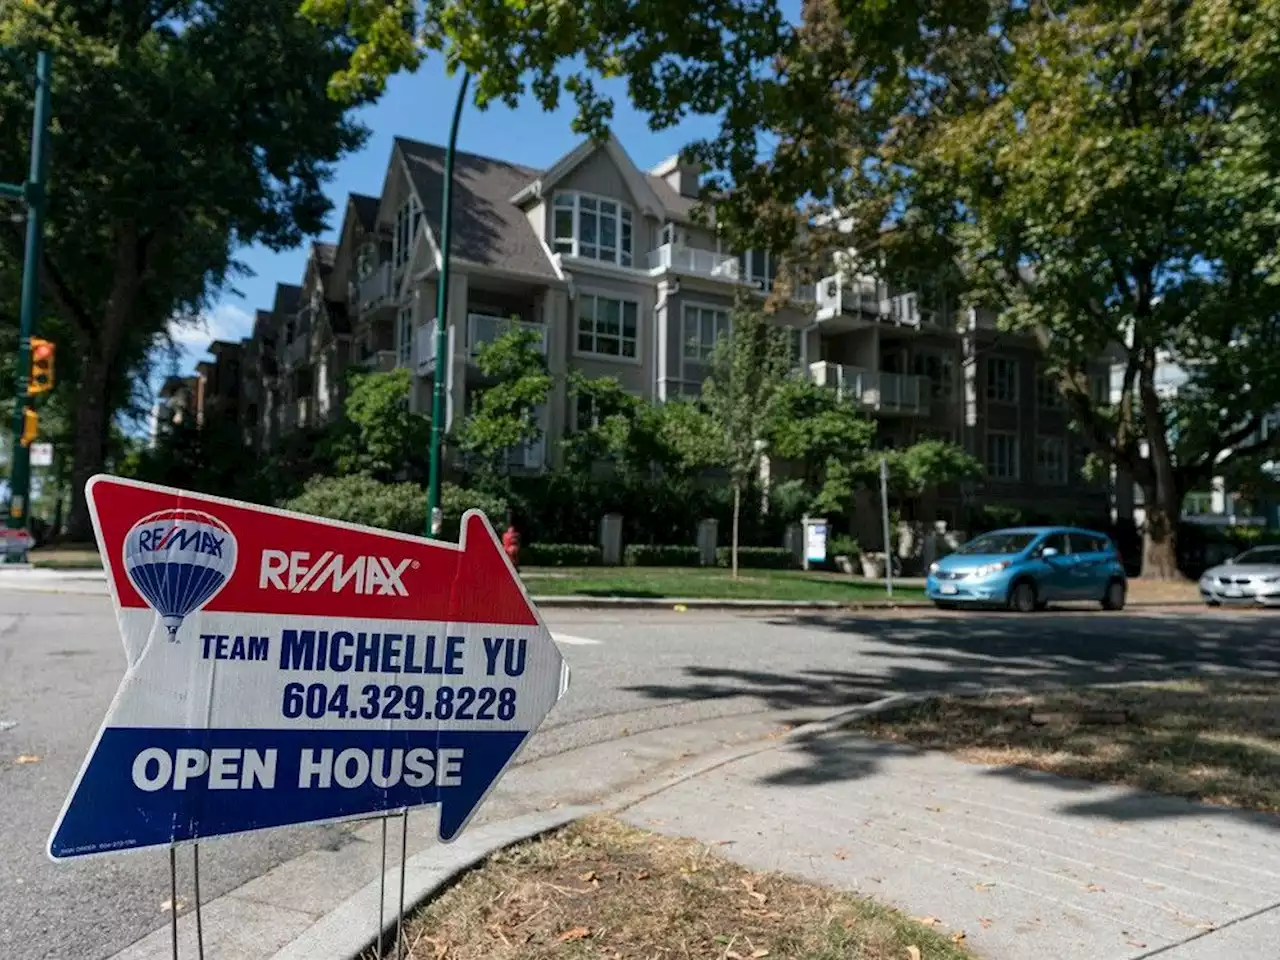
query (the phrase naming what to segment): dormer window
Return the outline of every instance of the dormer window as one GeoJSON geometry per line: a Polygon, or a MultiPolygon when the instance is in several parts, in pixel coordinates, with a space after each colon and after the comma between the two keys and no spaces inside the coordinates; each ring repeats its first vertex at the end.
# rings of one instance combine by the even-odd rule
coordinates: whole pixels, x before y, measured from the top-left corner
{"type": "Polygon", "coordinates": [[[393,238],[393,262],[396,269],[408,262],[422,212],[417,196],[412,194],[397,212],[395,230],[393,238]]]}
{"type": "Polygon", "coordinates": [[[617,201],[576,192],[562,192],[555,195],[553,203],[553,251],[559,254],[609,263],[628,268],[633,265],[633,218],[631,210],[617,201]]]}
{"type": "Polygon", "coordinates": [[[675,225],[669,222],[663,225],[661,233],[660,246],[675,245],[677,238],[677,234],[675,225]]]}

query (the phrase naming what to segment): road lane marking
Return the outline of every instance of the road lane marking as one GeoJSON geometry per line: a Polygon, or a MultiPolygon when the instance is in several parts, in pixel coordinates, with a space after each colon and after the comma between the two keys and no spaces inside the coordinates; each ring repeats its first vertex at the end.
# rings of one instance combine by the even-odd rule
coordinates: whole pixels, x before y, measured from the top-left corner
{"type": "Polygon", "coordinates": [[[600,645],[601,641],[593,639],[552,632],[552,637],[558,644],[571,645],[600,645]]]}

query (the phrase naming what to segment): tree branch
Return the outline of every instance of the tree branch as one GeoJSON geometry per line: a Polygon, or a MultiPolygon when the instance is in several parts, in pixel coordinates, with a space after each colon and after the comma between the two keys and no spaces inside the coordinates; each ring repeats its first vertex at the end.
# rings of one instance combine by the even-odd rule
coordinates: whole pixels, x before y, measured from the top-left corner
{"type": "MultiPolygon", "coordinates": [[[[41,281],[64,314],[73,322],[82,335],[91,340],[96,336],[96,323],[71,290],[69,283],[45,252],[41,259],[41,281]]],[[[0,235],[11,256],[20,263],[25,256],[24,241],[21,230],[15,224],[7,223],[0,235]]]]}

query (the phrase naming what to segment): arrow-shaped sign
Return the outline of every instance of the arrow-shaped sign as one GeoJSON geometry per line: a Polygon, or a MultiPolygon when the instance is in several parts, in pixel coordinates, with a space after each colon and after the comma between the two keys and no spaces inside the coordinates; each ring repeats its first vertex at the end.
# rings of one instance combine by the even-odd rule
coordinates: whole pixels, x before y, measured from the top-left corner
{"type": "Polygon", "coordinates": [[[430,541],[102,475],[89,482],[87,492],[126,651],[128,670],[50,837],[49,852],[54,859],[149,847],[286,825],[342,820],[421,805],[440,804],[440,839],[454,838],[567,687],[568,669],[482,513],[464,516],[461,545],[430,541]]]}

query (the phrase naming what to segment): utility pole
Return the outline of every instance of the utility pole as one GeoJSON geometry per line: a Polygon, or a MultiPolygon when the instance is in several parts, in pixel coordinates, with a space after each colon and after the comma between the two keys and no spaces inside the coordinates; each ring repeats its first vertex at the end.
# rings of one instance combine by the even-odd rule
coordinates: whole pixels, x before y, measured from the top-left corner
{"type": "Polygon", "coordinates": [[[34,108],[28,180],[22,184],[0,184],[0,196],[25,202],[27,210],[25,247],[21,289],[20,327],[15,372],[12,455],[9,482],[9,507],[6,525],[9,531],[5,561],[21,563],[26,561],[25,539],[19,540],[17,531],[26,531],[28,523],[30,476],[30,448],[22,442],[31,362],[31,339],[35,331],[39,312],[41,263],[46,194],[48,130],[50,120],[51,54],[40,51],[37,55],[34,82],[34,108]]]}
{"type": "Polygon", "coordinates": [[[452,214],[452,194],[454,159],[460,119],[471,74],[464,71],[454,110],[444,161],[440,245],[441,262],[437,278],[435,356],[429,464],[428,493],[426,526],[428,539],[439,535],[442,522],[442,512],[440,508],[441,460],[446,405],[447,373],[446,364],[452,364],[452,357],[447,357],[448,307],[452,214]]]}

